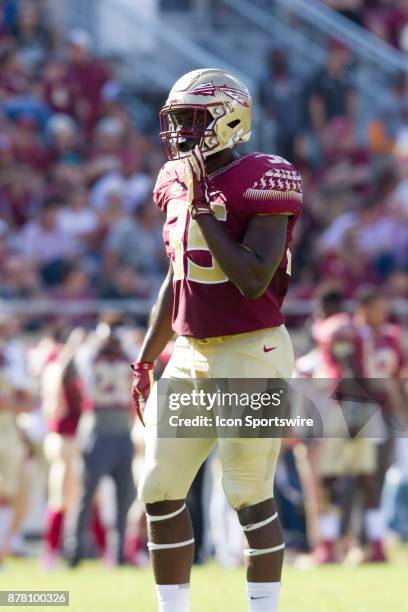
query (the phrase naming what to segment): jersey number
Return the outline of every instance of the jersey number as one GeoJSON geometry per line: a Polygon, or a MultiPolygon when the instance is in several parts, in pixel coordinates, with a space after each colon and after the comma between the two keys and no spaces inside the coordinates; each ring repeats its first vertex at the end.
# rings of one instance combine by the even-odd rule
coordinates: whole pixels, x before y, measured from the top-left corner
{"type": "MultiPolygon", "coordinates": [[[[222,283],[228,281],[228,277],[226,276],[212,256],[196,221],[192,220],[188,214],[186,203],[180,200],[173,200],[169,203],[168,210],[168,218],[178,217],[173,226],[170,226],[169,233],[169,243],[174,253],[173,268],[174,280],[182,280],[185,275],[188,280],[207,284],[222,283]],[[189,259],[188,254],[192,251],[204,251],[210,254],[211,260],[211,265],[207,267],[197,264],[189,259]],[[184,254],[187,254],[187,266],[186,275],[184,272],[184,254]]],[[[226,206],[221,203],[217,203],[212,206],[216,217],[220,221],[226,221],[226,206]]]]}
{"type": "Polygon", "coordinates": [[[95,379],[94,392],[94,399],[96,403],[102,406],[111,406],[115,404],[122,404],[126,405],[128,403],[129,387],[130,380],[129,375],[128,368],[123,362],[115,363],[103,362],[95,363],[94,375],[95,379]]]}
{"type": "MultiPolygon", "coordinates": [[[[169,242],[174,254],[173,267],[174,280],[181,280],[185,277],[184,270],[184,253],[187,253],[187,271],[186,278],[189,280],[206,284],[211,284],[222,283],[228,281],[228,277],[226,276],[212,256],[197,223],[189,217],[185,202],[178,200],[173,200],[169,203],[168,210],[168,218],[175,218],[176,220],[169,230],[169,242]],[[207,267],[195,263],[188,258],[189,251],[204,251],[210,254],[211,260],[211,265],[207,267]],[[187,237],[185,242],[186,225],[188,222],[187,237]]],[[[212,206],[216,217],[220,221],[226,221],[226,206],[220,202],[212,206]]],[[[287,264],[286,273],[291,276],[291,252],[287,248],[287,264]]]]}

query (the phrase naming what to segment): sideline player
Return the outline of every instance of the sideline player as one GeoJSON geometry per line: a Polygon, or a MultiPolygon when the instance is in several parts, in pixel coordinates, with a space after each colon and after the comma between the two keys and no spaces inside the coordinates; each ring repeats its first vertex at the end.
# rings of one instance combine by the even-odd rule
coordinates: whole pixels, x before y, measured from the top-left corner
{"type": "MultiPolygon", "coordinates": [[[[384,532],[384,523],[379,504],[379,489],[376,476],[377,460],[376,446],[373,440],[367,437],[345,438],[340,432],[338,437],[326,438],[319,443],[318,462],[322,491],[320,522],[320,543],[315,552],[315,560],[319,563],[335,562],[338,557],[338,544],[341,534],[341,500],[339,496],[340,476],[353,475],[363,494],[364,506],[364,522],[369,545],[365,561],[378,562],[386,561],[382,543],[384,532]]],[[[328,378],[334,383],[343,380],[368,377],[367,364],[371,360],[372,350],[366,342],[366,335],[361,327],[357,326],[350,314],[345,311],[343,304],[343,296],[335,290],[329,289],[319,295],[319,316],[313,326],[314,339],[320,352],[321,364],[315,373],[316,378],[328,378]]],[[[355,404],[357,411],[363,411],[362,405],[355,404]]]]}
{"type": "Polygon", "coordinates": [[[85,335],[83,329],[77,328],[70,335],[65,344],[59,341],[57,337],[53,338],[48,359],[41,376],[41,390],[42,410],[47,422],[49,432],[44,440],[44,452],[49,464],[47,514],[44,552],[42,562],[45,568],[52,569],[58,560],[65,519],[73,509],[79,493],[78,489],[80,474],[80,451],[76,435],[77,428],[81,411],[82,391],[78,376],[74,366],[74,360],[76,352],[85,335]]]}
{"type": "MultiPolygon", "coordinates": [[[[369,371],[367,375],[377,380],[378,389],[377,398],[386,419],[390,419],[392,425],[388,430],[388,435],[382,442],[378,441],[376,446],[378,450],[378,464],[377,469],[378,487],[375,491],[377,506],[380,504],[379,490],[383,484],[385,473],[393,461],[394,455],[398,456],[401,450],[406,444],[406,437],[397,435],[400,427],[406,428],[408,415],[407,404],[407,395],[405,382],[408,374],[407,360],[403,345],[401,328],[396,324],[390,322],[389,301],[378,289],[369,288],[360,292],[357,298],[357,307],[354,319],[356,325],[361,327],[365,337],[365,342],[369,345],[371,358],[368,362],[369,371]]],[[[377,557],[381,558],[383,547],[381,542],[379,545],[371,544],[368,559],[377,557]]],[[[383,523],[383,519],[380,509],[375,509],[371,512],[373,521],[383,523]]],[[[383,537],[384,526],[379,536],[383,537]]]]}
{"type": "Polygon", "coordinates": [[[92,504],[98,485],[103,477],[107,475],[111,476],[115,484],[116,500],[116,510],[117,546],[110,561],[114,565],[124,563],[124,546],[127,514],[135,494],[132,473],[133,445],[131,438],[131,428],[133,421],[129,399],[129,390],[131,379],[128,364],[130,355],[121,336],[121,321],[116,314],[106,314],[98,325],[95,334],[89,336],[76,355],[75,365],[83,383],[86,408],[80,419],[79,436],[83,462],[83,472],[79,505],[68,552],[68,562],[71,567],[75,567],[83,560],[87,531],[91,516],[92,504]]]}
{"type": "MultiPolygon", "coordinates": [[[[161,112],[161,138],[168,161],[160,171],[154,193],[155,202],[166,215],[163,234],[170,263],[168,274],[161,288],[150,326],[134,367],[133,399],[140,413],[150,392],[153,364],[175,331],[177,337],[174,353],[162,377],[178,379],[203,378],[290,378],[293,368],[293,350],[281,311],[290,275],[290,253],[288,249],[294,226],[301,209],[301,178],[292,165],[280,157],[258,153],[240,154],[235,145],[250,139],[252,102],[246,86],[233,76],[216,69],[201,69],[186,74],[175,83],[161,112]]],[[[146,426],[146,453],[139,494],[146,506],[149,528],[149,544],[161,612],[188,612],[190,574],[194,551],[194,538],[185,498],[196,473],[216,442],[214,438],[166,439],[158,437],[155,425],[156,393],[154,389],[143,415],[146,426]]],[[[280,444],[278,439],[219,438],[218,447],[223,472],[222,485],[229,503],[237,512],[249,545],[246,550],[249,610],[278,610],[284,542],[273,495],[273,480],[280,444]]]]}
{"type": "Polygon", "coordinates": [[[369,347],[371,357],[368,361],[368,376],[373,378],[384,379],[383,393],[385,397],[383,409],[391,413],[400,414],[404,423],[406,416],[406,400],[404,396],[403,385],[397,382],[408,377],[408,366],[402,340],[402,332],[399,326],[389,321],[389,304],[387,299],[378,289],[371,288],[360,292],[357,298],[357,306],[354,321],[357,326],[361,327],[365,338],[365,342],[369,347]]]}
{"type": "Polygon", "coordinates": [[[22,344],[13,337],[15,330],[6,312],[0,312],[0,569],[4,558],[9,551],[10,544],[16,528],[15,520],[18,510],[19,482],[23,470],[24,454],[24,446],[19,432],[16,425],[16,417],[19,412],[31,410],[29,381],[26,369],[26,354],[22,344]]]}

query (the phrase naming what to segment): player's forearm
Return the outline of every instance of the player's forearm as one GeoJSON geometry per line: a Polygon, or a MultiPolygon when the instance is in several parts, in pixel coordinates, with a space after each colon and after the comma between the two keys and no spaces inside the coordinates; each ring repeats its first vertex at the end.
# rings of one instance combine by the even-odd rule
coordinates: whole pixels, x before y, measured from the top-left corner
{"type": "Polygon", "coordinates": [[[73,361],[78,350],[80,345],[86,336],[85,331],[81,328],[75,328],[71,333],[67,340],[67,341],[58,356],[57,361],[61,369],[62,377],[66,371],[73,361]]]}
{"type": "Polygon", "coordinates": [[[258,298],[265,291],[279,264],[279,258],[274,264],[266,263],[261,257],[229,236],[224,230],[221,223],[210,215],[201,215],[197,219],[200,229],[215,260],[231,282],[235,284],[244,296],[250,299],[258,298]]]}
{"type": "Polygon", "coordinates": [[[160,290],[158,298],[152,312],[149,327],[138,355],[138,361],[143,361],[154,362],[161,353],[174,334],[172,327],[173,295],[172,272],[169,268],[169,272],[160,290]]]}

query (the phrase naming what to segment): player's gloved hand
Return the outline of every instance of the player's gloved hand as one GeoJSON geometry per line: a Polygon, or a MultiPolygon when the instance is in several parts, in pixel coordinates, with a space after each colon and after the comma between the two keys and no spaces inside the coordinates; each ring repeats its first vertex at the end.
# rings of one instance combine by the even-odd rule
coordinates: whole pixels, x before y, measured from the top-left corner
{"type": "Polygon", "coordinates": [[[208,190],[208,178],[204,159],[198,145],[191,152],[191,153],[186,159],[186,172],[185,179],[188,191],[187,198],[191,216],[194,219],[203,214],[214,214],[210,204],[210,200],[208,190]]]}
{"type": "Polygon", "coordinates": [[[153,383],[153,368],[154,366],[152,362],[140,361],[135,361],[130,366],[133,372],[133,379],[131,393],[132,397],[133,407],[144,426],[145,426],[143,416],[144,411],[153,383]]]}

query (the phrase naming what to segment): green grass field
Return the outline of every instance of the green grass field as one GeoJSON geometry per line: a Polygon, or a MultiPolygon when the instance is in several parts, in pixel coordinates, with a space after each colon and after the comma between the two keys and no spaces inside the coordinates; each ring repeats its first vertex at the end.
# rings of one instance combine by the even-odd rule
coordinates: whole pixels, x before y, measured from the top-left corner
{"type": "MultiPolygon", "coordinates": [[[[408,550],[404,550],[396,561],[387,566],[333,567],[315,568],[304,572],[289,566],[285,567],[280,611],[288,612],[406,612],[408,608],[408,550]]],[[[70,590],[70,612],[156,612],[153,580],[149,569],[123,568],[112,570],[105,569],[97,562],[87,562],[74,571],[63,569],[47,574],[41,571],[34,560],[17,560],[8,563],[7,570],[0,574],[0,590],[70,590]]],[[[246,612],[246,605],[243,570],[226,571],[213,563],[202,566],[193,570],[192,612],[246,612]]],[[[20,610],[31,610],[40,608],[14,607],[20,610]]]]}

